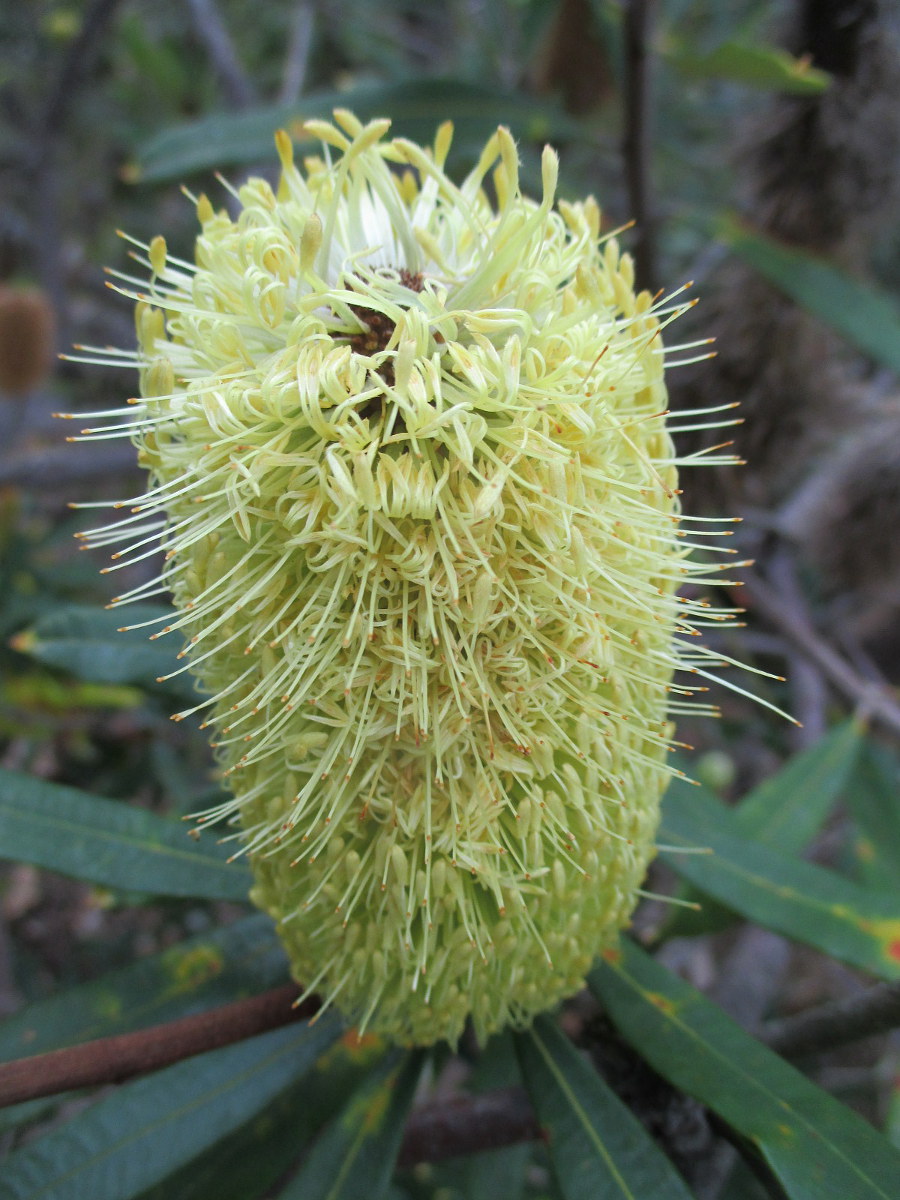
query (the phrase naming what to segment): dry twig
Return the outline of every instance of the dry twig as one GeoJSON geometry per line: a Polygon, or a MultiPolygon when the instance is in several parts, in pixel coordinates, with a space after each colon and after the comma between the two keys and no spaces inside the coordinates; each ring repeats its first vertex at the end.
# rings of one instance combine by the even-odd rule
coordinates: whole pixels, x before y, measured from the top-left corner
{"type": "Polygon", "coordinates": [[[801,608],[796,601],[789,603],[782,592],[772,587],[757,573],[745,573],[741,593],[749,602],[748,606],[782,634],[784,638],[805,655],[837,689],[859,709],[862,715],[876,719],[895,733],[900,733],[900,706],[888,686],[865,678],[816,631],[805,605],[801,608]]]}
{"type": "Polygon", "coordinates": [[[651,142],[649,124],[650,102],[650,81],[648,65],[648,44],[654,0],[629,0],[625,16],[625,44],[626,76],[624,93],[625,125],[623,149],[629,211],[635,225],[634,257],[637,283],[639,287],[654,290],[655,266],[655,234],[651,195],[650,174],[651,142]]]}
{"type": "Polygon", "coordinates": [[[30,137],[35,153],[30,166],[33,201],[33,229],[38,230],[34,241],[38,278],[54,305],[57,321],[57,345],[68,345],[68,318],[62,248],[62,228],[60,211],[61,187],[57,157],[66,120],[75,109],[75,93],[86,76],[121,0],[95,0],[85,11],[80,30],[63,57],[58,75],[48,86],[46,104],[30,137]]]}
{"type": "Polygon", "coordinates": [[[825,1051],[900,1027],[900,982],[876,984],[862,994],[823,1005],[767,1025],[764,1031],[764,1040],[770,1048],[788,1057],[799,1057],[825,1051]]]}
{"type": "Polygon", "coordinates": [[[541,1136],[541,1130],[529,1101],[521,1087],[510,1087],[467,1097],[424,1105],[409,1117],[398,1159],[398,1166],[405,1167],[420,1162],[436,1162],[446,1158],[498,1148],[536,1139],[541,1136]]]}
{"type": "Polygon", "coordinates": [[[234,109],[249,108],[256,100],[255,92],[240,62],[231,37],[213,0],[188,0],[195,34],[202,43],[220,83],[227,103],[234,109]]]}
{"type": "Polygon", "coordinates": [[[295,8],[291,18],[279,96],[279,101],[283,103],[292,103],[297,100],[304,87],[315,22],[315,13],[312,3],[298,3],[295,8]]]}

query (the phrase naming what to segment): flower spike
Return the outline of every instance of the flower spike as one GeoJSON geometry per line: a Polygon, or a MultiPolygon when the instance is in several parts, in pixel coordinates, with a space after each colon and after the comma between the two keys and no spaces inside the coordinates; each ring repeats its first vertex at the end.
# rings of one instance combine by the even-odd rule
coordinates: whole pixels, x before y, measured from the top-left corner
{"type": "MultiPolygon", "coordinates": [[[[176,613],[159,635],[183,639],[230,797],[198,822],[220,822],[254,872],[253,900],[275,917],[296,977],[361,1024],[402,1044],[457,1040],[469,1016],[479,1036],[520,1024],[579,988],[592,961],[629,922],[654,845],[660,796],[671,775],[672,712],[709,710],[673,673],[708,678],[694,628],[728,620],[728,614],[677,592],[714,571],[692,560],[690,541],[713,533],[706,525],[681,537],[676,458],[668,432],[661,326],[687,305],[680,299],[634,294],[632,260],[601,232],[597,202],[556,202],[558,158],[544,151],[540,202],[521,195],[515,141],[500,127],[461,187],[444,173],[453,127],[441,125],[433,150],[387,139],[388,121],[363,122],[340,110],[334,124],[310,122],[326,149],[299,167],[287,133],[275,135],[283,175],[277,191],[252,178],[236,192],[242,209],[234,219],[202,197],[193,201],[201,227],[192,264],[171,257],[161,236],[143,248],[150,281],[121,284],[136,302],[142,404],[84,435],[130,437],[150,479],[120,526],[116,570],[161,545],[167,558],[161,577],[114,601],[172,590],[176,613]]],[[[106,546],[117,534],[108,524],[86,538],[106,546]]]]}

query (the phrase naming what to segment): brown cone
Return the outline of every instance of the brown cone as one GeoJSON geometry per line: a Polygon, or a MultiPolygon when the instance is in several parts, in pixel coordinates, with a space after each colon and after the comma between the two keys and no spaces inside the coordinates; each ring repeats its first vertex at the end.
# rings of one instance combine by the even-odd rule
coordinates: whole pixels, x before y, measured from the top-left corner
{"type": "Polygon", "coordinates": [[[52,366],[55,336],[55,319],[52,307],[44,293],[39,288],[0,284],[0,395],[23,396],[35,389],[49,374],[52,366]]]}

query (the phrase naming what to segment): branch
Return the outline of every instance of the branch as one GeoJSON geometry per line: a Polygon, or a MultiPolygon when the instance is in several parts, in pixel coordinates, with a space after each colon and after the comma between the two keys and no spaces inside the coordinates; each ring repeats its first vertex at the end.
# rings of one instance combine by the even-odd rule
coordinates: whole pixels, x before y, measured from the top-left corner
{"type": "Polygon", "coordinates": [[[625,16],[625,78],[623,151],[630,214],[636,225],[634,252],[637,286],[653,291],[655,274],[655,224],[651,209],[650,180],[650,135],[649,130],[650,86],[647,48],[654,0],[629,0],[625,16]]]}
{"type": "Polygon", "coordinates": [[[749,600],[749,607],[763,617],[812,662],[832,684],[858,707],[863,714],[879,720],[895,733],[900,733],[900,706],[887,686],[870,680],[860,674],[818,634],[807,614],[796,602],[792,605],[787,604],[785,596],[773,588],[758,574],[745,573],[740,594],[749,600]]]}
{"type": "Polygon", "coordinates": [[[821,1006],[767,1025],[762,1037],[770,1048],[788,1057],[798,1057],[828,1050],[848,1043],[888,1032],[900,1026],[900,983],[879,983],[860,995],[821,1006]]]}
{"type": "Polygon", "coordinates": [[[37,277],[53,303],[57,321],[56,346],[68,345],[69,323],[66,282],[62,251],[63,239],[61,208],[62,188],[57,160],[57,155],[66,121],[76,109],[76,92],[86,77],[121,0],[93,0],[85,12],[79,32],[67,50],[56,79],[48,82],[46,102],[31,137],[34,154],[29,164],[32,197],[31,227],[37,277]]]}
{"type": "MultiPolygon", "coordinates": [[[[813,746],[827,731],[827,711],[831,693],[827,680],[817,665],[808,659],[803,652],[788,644],[786,648],[787,672],[792,702],[791,712],[801,724],[790,731],[788,736],[795,752],[813,746]]],[[[782,608],[795,610],[798,616],[811,626],[812,618],[797,573],[794,559],[787,547],[776,542],[768,564],[769,576],[783,601],[782,608]]]]}
{"type": "MultiPolygon", "coordinates": [[[[290,983],[254,997],[134,1033],[114,1036],[0,1065],[0,1107],[80,1088],[117,1083],[314,1015],[321,1005],[315,996],[294,1008],[297,986],[290,983]]],[[[400,1152],[400,1165],[432,1161],[533,1140],[541,1136],[537,1120],[522,1088],[516,1087],[424,1105],[409,1118],[400,1152]]]]}
{"type": "Polygon", "coordinates": [[[136,1032],[96,1040],[80,1045],[0,1064],[0,1107],[75,1089],[117,1082],[250,1037],[314,1015],[320,1006],[319,999],[312,997],[296,1008],[292,1007],[297,995],[297,985],[288,984],[253,997],[198,1014],[136,1032]]]}
{"type": "Polygon", "coordinates": [[[408,1167],[420,1162],[436,1162],[446,1158],[475,1153],[537,1139],[543,1135],[525,1091],[517,1086],[451,1100],[429,1103],[413,1113],[408,1120],[398,1158],[398,1167],[408,1167]]]}
{"type": "MultiPolygon", "coordinates": [[[[321,1004],[316,996],[293,1008],[297,985],[288,984],[251,998],[145,1030],[97,1040],[85,1044],[0,1064],[0,1107],[76,1089],[120,1082],[314,1015],[321,1004]]],[[[397,1161],[401,1168],[540,1139],[543,1133],[525,1092],[518,1086],[424,1105],[409,1117],[397,1161]]],[[[795,1054],[875,1034],[900,1025],[900,984],[878,985],[856,1000],[829,1006],[770,1026],[765,1041],[779,1052],[795,1054]]]]}
{"type": "Polygon", "coordinates": [[[312,4],[304,2],[296,5],[290,23],[287,49],[283,68],[281,85],[278,98],[281,103],[296,103],[305,83],[309,55],[314,29],[315,15],[312,4]]]}
{"type": "MultiPolygon", "coordinates": [[[[79,31],[67,50],[58,76],[50,91],[40,122],[41,135],[45,138],[57,138],[66,119],[73,110],[73,95],[83,79],[93,61],[98,46],[121,0],[94,0],[85,14],[79,31]]],[[[43,148],[42,142],[38,147],[39,153],[43,148]]]]}
{"type": "Polygon", "coordinates": [[[250,107],[255,101],[254,90],[242,67],[230,35],[213,0],[188,0],[195,34],[202,43],[218,78],[227,102],[231,107],[238,110],[250,107]]]}

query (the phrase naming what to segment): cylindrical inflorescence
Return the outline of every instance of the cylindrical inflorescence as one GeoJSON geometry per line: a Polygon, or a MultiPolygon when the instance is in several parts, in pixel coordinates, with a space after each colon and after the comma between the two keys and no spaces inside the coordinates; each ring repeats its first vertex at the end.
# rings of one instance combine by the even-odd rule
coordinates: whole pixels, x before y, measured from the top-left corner
{"type": "Polygon", "coordinates": [[[147,493],[120,527],[92,532],[94,542],[127,537],[126,563],[161,542],[177,614],[165,631],[185,636],[187,662],[198,679],[230,797],[200,822],[230,821],[256,878],[252,898],[276,919],[296,977],[363,1026],[404,1044],[457,1039],[470,1016],[479,1035],[523,1022],[578,989],[593,959],[629,921],[654,844],[660,795],[670,775],[671,719],[695,689],[672,684],[675,669],[704,674],[705,651],[676,638],[728,615],[678,595],[679,584],[710,572],[690,559],[690,529],[678,509],[676,459],[667,430],[661,325],[685,305],[634,293],[631,261],[601,229],[597,204],[555,202],[557,157],[545,150],[541,201],[520,194],[516,145],[501,127],[460,187],[443,170],[452,130],[442,126],[432,150],[386,136],[388,121],[363,124],[341,111],[334,124],[310,123],[326,154],[296,167],[289,138],[277,136],[283,171],[277,193],[258,178],[239,189],[236,219],[200,198],[195,262],[172,259],[160,237],[144,248],[152,282],[136,290],[141,399],[130,420],[87,435],[128,434],[151,478],[147,493]]]}

